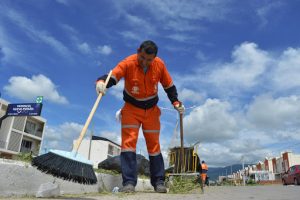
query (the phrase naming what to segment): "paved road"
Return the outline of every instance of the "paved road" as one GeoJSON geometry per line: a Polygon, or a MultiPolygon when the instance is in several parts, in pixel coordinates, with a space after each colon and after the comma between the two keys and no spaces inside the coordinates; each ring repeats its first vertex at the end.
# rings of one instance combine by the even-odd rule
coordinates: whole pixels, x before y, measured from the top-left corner
{"type": "MultiPolygon", "coordinates": [[[[159,194],[152,192],[139,192],[132,194],[98,194],[92,195],[72,196],[62,197],[56,199],[79,200],[129,200],[167,200],[171,199],[182,200],[192,200],[196,199],[209,200],[293,200],[300,199],[300,186],[292,186],[272,185],[267,186],[240,186],[236,187],[230,186],[217,186],[205,188],[205,193],[201,195],[200,189],[195,190],[187,194],[159,194]]],[[[31,199],[33,198],[10,198],[16,200],[24,200],[31,199]]],[[[50,199],[54,200],[54,198],[50,199]]]]}

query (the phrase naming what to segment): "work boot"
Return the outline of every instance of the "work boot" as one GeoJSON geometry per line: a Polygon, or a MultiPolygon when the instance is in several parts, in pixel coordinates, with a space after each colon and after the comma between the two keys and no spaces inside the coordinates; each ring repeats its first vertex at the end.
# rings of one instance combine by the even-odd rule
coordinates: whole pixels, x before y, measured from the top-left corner
{"type": "Polygon", "coordinates": [[[131,193],[135,192],[135,186],[131,184],[128,184],[124,186],[118,191],[125,193],[131,193]]]}
{"type": "Polygon", "coordinates": [[[167,190],[165,185],[161,184],[160,184],[155,187],[155,191],[158,193],[167,193],[167,190]]]}

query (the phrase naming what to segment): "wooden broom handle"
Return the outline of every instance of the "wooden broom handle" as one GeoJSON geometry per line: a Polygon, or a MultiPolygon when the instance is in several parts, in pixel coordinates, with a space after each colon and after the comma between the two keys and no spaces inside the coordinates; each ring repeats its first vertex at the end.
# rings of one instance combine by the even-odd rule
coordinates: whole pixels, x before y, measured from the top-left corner
{"type": "MultiPolygon", "coordinates": [[[[104,94],[100,93],[99,94],[89,115],[82,130],[78,139],[77,139],[73,149],[73,151],[77,152],[83,139],[85,135],[89,125],[93,117],[96,110],[101,99],[103,95],[104,94]]],[[[112,70],[111,69],[105,81],[105,89],[107,85],[112,74],[112,70]]]]}
{"type": "Polygon", "coordinates": [[[181,166],[180,173],[183,173],[184,171],[184,167],[183,169],[185,161],[184,160],[184,144],[183,129],[183,114],[181,113],[179,114],[180,118],[180,140],[181,144],[180,153],[180,158],[181,166]]]}

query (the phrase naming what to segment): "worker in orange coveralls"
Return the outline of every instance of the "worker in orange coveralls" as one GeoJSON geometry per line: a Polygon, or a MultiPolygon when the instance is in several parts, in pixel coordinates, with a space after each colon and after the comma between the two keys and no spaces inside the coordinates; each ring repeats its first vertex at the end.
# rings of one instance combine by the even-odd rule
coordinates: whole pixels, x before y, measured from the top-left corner
{"type": "Polygon", "coordinates": [[[202,171],[201,172],[202,186],[205,187],[205,183],[207,175],[208,167],[204,160],[203,160],[201,165],[202,171]]]}
{"type": "Polygon", "coordinates": [[[143,42],[137,50],[137,53],[129,56],[117,64],[117,66],[113,69],[111,77],[106,88],[104,82],[107,76],[107,74],[99,78],[96,83],[96,92],[105,94],[107,88],[117,84],[122,77],[125,80],[123,94],[123,98],[125,103],[121,111],[122,142],[121,147],[121,167],[123,182],[123,188],[119,191],[124,192],[134,192],[137,181],[136,145],[138,137],[139,128],[142,127],[143,132],[146,143],[149,156],[150,164],[151,183],[155,191],[161,193],[167,193],[164,183],[165,179],[164,162],[161,152],[159,140],[160,130],[160,117],[161,111],[157,105],[158,99],[158,83],[161,83],[169,99],[176,110],[180,113],[184,113],[184,106],[178,99],[177,90],[169,73],[163,61],[157,56],[158,48],[156,44],[152,41],[148,40],[143,42]]]}

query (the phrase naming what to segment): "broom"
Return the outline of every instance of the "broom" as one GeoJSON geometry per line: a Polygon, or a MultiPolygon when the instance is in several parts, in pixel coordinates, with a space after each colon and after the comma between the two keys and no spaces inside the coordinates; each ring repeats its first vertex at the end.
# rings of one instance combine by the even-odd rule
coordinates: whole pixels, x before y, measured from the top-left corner
{"type": "MultiPolygon", "coordinates": [[[[83,184],[97,184],[97,178],[93,169],[93,163],[81,156],[77,153],[80,145],[84,137],[88,127],[94,114],[103,95],[102,93],[99,93],[95,103],[82,130],[78,139],[77,139],[72,152],[68,152],[59,150],[49,150],[49,152],[39,156],[35,157],[32,161],[32,165],[37,167],[37,169],[43,172],[65,180],[76,182],[83,184]]],[[[105,82],[105,86],[106,86],[111,76],[112,72],[111,70],[107,77],[105,82]]]]}

